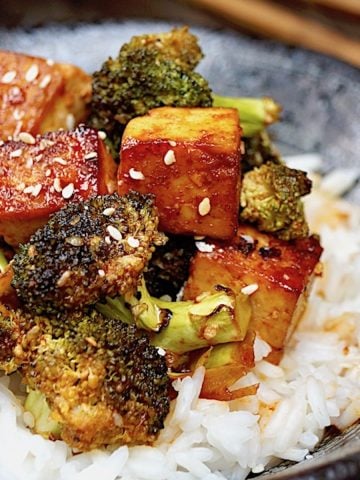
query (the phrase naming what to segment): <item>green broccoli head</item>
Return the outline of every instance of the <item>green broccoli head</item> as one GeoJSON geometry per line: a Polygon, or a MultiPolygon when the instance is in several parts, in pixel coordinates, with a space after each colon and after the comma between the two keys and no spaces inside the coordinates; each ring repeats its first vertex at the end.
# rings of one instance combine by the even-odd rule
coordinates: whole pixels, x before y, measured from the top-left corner
{"type": "MultiPolygon", "coordinates": [[[[74,312],[47,317],[31,315],[17,311],[12,314],[12,321],[21,332],[18,343],[22,348],[14,349],[14,357],[24,381],[33,392],[39,392],[43,397],[42,402],[51,421],[44,423],[51,426],[51,432],[46,432],[43,419],[40,433],[63,439],[73,448],[88,450],[110,445],[151,443],[156,437],[169,410],[169,381],[165,359],[150,343],[146,334],[137,330],[135,326],[125,324],[117,320],[107,319],[98,312],[90,310],[86,312],[74,312]]],[[[32,396],[25,406],[38,419],[40,415],[36,408],[39,402],[32,396]]]]}
{"type": "Polygon", "coordinates": [[[288,168],[284,165],[269,162],[248,172],[244,175],[241,193],[241,205],[240,220],[253,223],[262,231],[273,233],[280,238],[285,240],[306,237],[309,231],[305,217],[301,197],[309,193],[311,189],[311,182],[303,171],[288,168]]]}
{"type": "Polygon", "coordinates": [[[178,36],[177,31],[173,31],[167,34],[167,41],[157,40],[158,36],[149,36],[137,37],[122,47],[117,57],[108,59],[103,65],[101,69],[93,74],[93,93],[91,105],[91,113],[89,121],[93,127],[106,131],[111,149],[114,156],[118,154],[121,137],[125,126],[132,118],[146,114],[150,109],[163,106],[192,107],[207,107],[212,105],[211,91],[206,80],[193,69],[201,57],[201,52],[194,39],[188,32],[178,36]],[[187,47],[188,42],[192,47],[187,47]]]}
{"type": "Polygon", "coordinates": [[[157,211],[151,195],[145,195],[135,192],[131,192],[121,197],[116,194],[91,198],[87,201],[70,204],[52,216],[46,225],[35,233],[26,244],[21,246],[13,261],[14,278],[13,285],[24,308],[35,313],[53,313],[67,309],[80,309],[85,305],[91,305],[108,295],[113,296],[135,290],[139,276],[147,264],[156,245],[164,243],[165,237],[157,231],[158,220],[157,211]]]}

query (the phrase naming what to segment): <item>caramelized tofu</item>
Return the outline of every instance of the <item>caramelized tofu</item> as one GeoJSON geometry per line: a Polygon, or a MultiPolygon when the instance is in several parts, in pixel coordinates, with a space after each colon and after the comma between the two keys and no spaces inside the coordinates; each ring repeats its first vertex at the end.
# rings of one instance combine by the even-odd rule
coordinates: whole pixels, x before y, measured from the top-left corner
{"type": "Polygon", "coordinates": [[[309,284],[313,274],[318,271],[317,267],[322,250],[317,238],[313,236],[290,242],[283,241],[269,235],[261,233],[248,226],[240,226],[234,240],[229,244],[210,241],[211,246],[202,246],[201,250],[212,250],[207,253],[198,251],[192,262],[189,279],[185,288],[184,299],[193,299],[204,292],[211,291],[215,285],[221,284],[250,295],[252,314],[249,328],[254,330],[276,350],[282,349],[287,339],[291,334],[304,308],[309,284]]]}
{"type": "Polygon", "coordinates": [[[65,206],[67,202],[76,202],[97,194],[112,193],[116,188],[116,164],[108,153],[96,130],[83,126],[71,131],[61,131],[49,133],[43,136],[32,137],[29,133],[22,137],[25,141],[9,141],[0,146],[0,233],[9,244],[14,246],[27,241],[30,236],[36,229],[45,224],[50,214],[65,206]]]}
{"type": "Polygon", "coordinates": [[[61,128],[70,129],[87,118],[87,108],[91,95],[91,78],[78,67],[65,64],[57,64],[48,60],[14,52],[0,51],[0,139],[6,140],[10,137],[16,139],[20,132],[28,132],[34,135],[39,133],[43,133],[61,128]]]}
{"type": "Polygon", "coordinates": [[[236,231],[238,220],[240,181],[240,142],[241,132],[238,115],[236,109],[220,108],[181,108],[163,107],[149,111],[148,115],[131,120],[125,129],[120,153],[121,161],[118,176],[118,190],[121,195],[131,190],[155,194],[160,217],[160,229],[169,233],[195,235],[207,235],[213,238],[226,239],[232,238],[236,231]]]}

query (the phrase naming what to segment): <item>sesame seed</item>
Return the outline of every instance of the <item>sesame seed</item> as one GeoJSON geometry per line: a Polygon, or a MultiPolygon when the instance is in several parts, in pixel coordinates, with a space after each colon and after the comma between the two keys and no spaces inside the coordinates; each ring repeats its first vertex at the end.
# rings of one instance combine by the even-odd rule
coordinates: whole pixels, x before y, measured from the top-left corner
{"type": "Polygon", "coordinates": [[[41,81],[40,80],[39,87],[42,89],[46,88],[49,84],[51,82],[51,78],[52,78],[50,74],[46,74],[48,75],[45,75],[41,81]]]}
{"type": "Polygon", "coordinates": [[[250,295],[257,291],[259,287],[258,288],[258,284],[254,283],[255,284],[250,284],[246,286],[241,289],[241,293],[243,293],[245,295],[250,295]]]}
{"type": "Polygon", "coordinates": [[[33,192],[34,187],[33,186],[29,186],[23,189],[23,193],[28,194],[32,194],[33,192]]]}
{"type": "Polygon", "coordinates": [[[42,188],[42,185],[40,184],[36,184],[33,188],[32,195],[35,197],[37,197],[39,194],[42,188]]]}
{"type": "Polygon", "coordinates": [[[74,128],[75,124],[75,118],[73,114],[72,113],[68,113],[66,117],[66,126],[68,130],[70,130],[74,128]]]}
{"type": "Polygon", "coordinates": [[[140,244],[140,241],[138,239],[131,236],[130,235],[127,239],[127,243],[128,243],[130,247],[134,248],[138,248],[140,244]]]}
{"type": "Polygon", "coordinates": [[[122,240],[122,235],[120,231],[115,227],[111,225],[110,225],[108,226],[107,226],[106,230],[109,234],[114,240],[118,241],[122,240]]]}
{"type": "Polygon", "coordinates": [[[71,236],[66,238],[66,243],[70,244],[70,245],[78,247],[83,245],[84,243],[84,239],[79,236],[71,236]]]}
{"type": "Polygon", "coordinates": [[[115,210],[115,208],[111,207],[104,209],[103,214],[103,215],[108,216],[110,216],[114,214],[115,210]]]}
{"type": "Polygon", "coordinates": [[[19,140],[27,144],[35,144],[35,139],[30,133],[26,132],[20,132],[19,135],[19,140]]]}
{"type": "Polygon", "coordinates": [[[53,161],[62,165],[67,165],[67,161],[61,157],[55,157],[54,156],[53,161]]]}
{"type": "Polygon", "coordinates": [[[69,199],[74,193],[74,185],[73,183],[69,183],[67,186],[62,189],[62,197],[65,199],[69,199]]]}
{"type": "Polygon", "coordinates": [[[28,82],[33,82],[37,77],[39,73],[39,69],[37,65],[35,64],[33,64],[27,71],[25,75],[25,80],[28,82]]]}
{"type": "Polygon", "coordinates": [[[289,280],[290,278],[290,276],[286,274],[283,274],[283,278],[286,280],[289,280]]]}
{"type": "Polygon", "coordinates": [[[254,238],[252,236],[244,234],[245,235],[240,235],[240,237],[244,239],[247,243],[249,243],[253,244],[254,242],[254,238]]]}
{"type": "Polygon", "coordinates": [[[203,236],[194,236],[194,239],[195,241],[202,240],[206,237],[202,235],[203,236]]]}
{"type": "Polygon", "coordinates": [[[99,269],[98,271],[98,275],[101,277],[104,277],[105,275],[105,271],[103,269],[99,269]]]}
{"type": "Polygon", "coordinates": [[[105,238],[104,239],[106,244],[110,245],[111,243],[111,238],[109,236],[105,236],[105,238]]]}
{"type": "Polygon", "coordinates": [[[35,156],[35,161],[40,161],[42,159],[43,155],[41,154],[35,156]]]}
{"type": "Polygon", "coordinates": [[[252,473],[256,474],[264,472],[265,468],[264,469],[264,465],[260,464],[257,465],[252,468],[252,473]]]}
{"type": "Polygon", "coordinates": [[[206,242],[198,241],[196,243],[195,241],[196,248],[201,252],[206,253],[212,253],[215,247],[213,244],[207,244],[206,242]]]}
{"type": "Polygon", "coordinates": [[[166,351],[162,348],[161,347],[157,347],[157,351],[160,356],[164,356],[166,355],[166,351]]]}
{"type": "Polygon", "coordinates": [[[198,207],[198,211],[201,216],[205,216],[210,213],[211,208],[210,199],[207,197],[206,197],[199,203],[198,207]]]}
{"type": "Polygon", "coordinates": [[[87,160],[93,159],[97,157],[97,152],[93,151],[89,153],[84,156],[84,159],[87,160]]]}
{"type": "Polygon", "coordinates": [[[67,280],[69,279],[71,275],[71,271],[67,270],[62,274],[57,282],[57,286],[60,287],[64,286],[65,285],[67,280]]]}
{"type": "Polygon", "coordinates": [[[164,157],[164,162],[167,166],[171,165],[176,162],[176,160],[175,155],[173,150],[168,150],[164,157]]]}
{"type": "Polygon", "coordinates": [[[25,112],[24,111],[20,111],[20,110],[16,108],[13,112],[13,118],[16,120],[21,120],[24,116],[25,112]]]}
{"type": "Polygon", "coordinates": [[[54,64],[54,60],[52,59],[47,59],[47,61],[46,62],[48,66],[53,66],[54,64]]]}
{"type": "Polygon", "coordinates": [[[25,166],[26,168],[31,169],[33,166],[33,161],[32,157],[30,157],[26,159],[25,166]]]}
{"type": "Polygon", "coordinates": [[[138,171],[133,168],[130,168],[129,173],[129,175],[132,179],[137,180],[144,180],[145,178],[145,177],[141,171],[138,171]]]}
{"type": "Polygon", "coordinates": [[[98,131],[98,138],[102,139],[100,140],[105,140],[107,136],[106,132],[102,131],[98,131]]]}
{"type": "Polygon", "coordinates": [[[10,153],[10,158],[16,158],[21,156],[23,152],[24,151],[20,148],[21,149],[14,150],[14,151],[10,153]]]}
{"type": "Polygon", "coordinates": [[[175,147],[177,145],[176,141],[170,140],[168,142],[170,146],[175,147]]]}
{"type": "Polygon", "coordinates": [[[48,168],[45,172],[45,176],[48,177],[51,175],[51,170],[49,169],[48,168]]]}
{"type": "Polygon", "coordinates": [[[10,83],[15,79],[16,75],[16,71],[12,70],[13,71],[9,71],[4,74],[1,79],[1,82],[6,84],[10,83]]]}
{"type": "Polygon", "coordinates": [[[60,179],[57,176],[54,180],[53,185],[56,192],[60,193],[62,190],[60,179]]]}

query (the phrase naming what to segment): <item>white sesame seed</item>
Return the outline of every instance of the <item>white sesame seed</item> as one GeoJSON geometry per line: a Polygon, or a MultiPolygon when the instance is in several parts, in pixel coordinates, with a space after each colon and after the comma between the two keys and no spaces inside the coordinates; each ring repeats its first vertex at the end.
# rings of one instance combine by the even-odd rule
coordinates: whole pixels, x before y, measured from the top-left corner
{"type": "Polygon", "coordinates": [[[61,157],[55,157],[54,156],[53,161],[62,165],[67,165],[67,161],[61,157]]]}
{"type": "Polygon", "coordinates": [[[166,355],[166,351],[162,348],[160,347],[156,347],[157,349],[157,351],[160,356],[164,356],[166,355]]]}
{"type": "Polygon", "coordinates": [[[56,192],[60,193],[62,190],[60,179],[57,176],[54,180],[53,185],[56,192]]]}
{"type": "Polygon", "coordinates": [[[34,64],[30,66],[25,75],[25,80],[28,82],[33,82],[37,77],[39,73],[39,69],[37,65],[35,64],[34,64]]]}
{"type": "Polygon", "coordinates": [[[111,243],[111,238],[109,236],[105,236],[105,244],[106,242],[109,246],[111,243]]]}
{"type": "Polygon", "coordinates": [[[120,231],[115,227],[111,225],[109,225],[108,227],[107,225],[106,231],[109,233],[110,237],[117,241],[123,240],[122,239],[122,235],[120,231]]]}
{"type": "Polygon", "coordinates": [[[69,278],[71,275],[71,271],[67,270],[62,274],[57,282],[57,286],[60,287],[64,286],[66,282],[69,278]]]}
{"type": "Polygon", "coordinates": [[[286,274],[283,274],[283,278],[286,280],[289,280],[290,278],[290,276],[286,274]]]}
{"type": "Polygon", "coordinates": [[[250,295],[257,291],[259,287],[258,284],[254,283],[255,284],[250,284],[246,286],[241,289],[241,293],[243,293],[245,295],[250,295]]]}
{"type": "Polygon", "coordinates": [[[23,193],[28,194],[32,194],[33,192],[34,187],[33,186],[29,186],[23,189],[23,193]]]}
{"type": "Polygon", "coordinates": [[[74,246],[78,247],[83,245],[84,243],[84,241],[82,237],[73,235],[75,236],[66,237],[66,242],[71,245],[74,246]]]}
{"type": "Polygon", "coordinates": [[[40,184],[36,184],[33,188],[32,195],[35,197],[37,197],[39,194],[42,188],[42,185],[40,184]]]}
{"type": "Polygon", "coordinates": [[[252,468],[252,473],[256,474],[264,472],[265,468],[264,469],[264,465],[260,464],[257,465],[252,468]]]}
{"type": "Polygon", "coordinates": [[[170,140],[168,142],[170,146],[175,147],[177,145],[176,141],[170,140]]]}
{"type": "Polygon", "coordinates": [[[69,199],[74,193],[74,185],[73,183],[69,183],[67,186],[62,189],[62,197],[65,199],[69,199]]]}
{"type": "Polygon", "coordinates": [[[51,175],[51,170],[49,169],[48,168],[45,172],[45,176],[48,177],[51,175]]]}
{"type": "Polygon", "coordinates": [[[35,144],[35,139],[30,133],[26,132],[20,132],[19,135],[19,140],[27,144],[35,144]]]}
{"type": "Polygon", "coordinates": [[[38,154],[40,155],[36,155],[34,158],[35,161],[40,161],[42,159],[43,155],[44,154],[38,154]]]}
{"type": "Polygon", "coordinates": [[[141,171],[138,171],[133,168],[130,168],[129,173],[129,175],[132,179],[137,180],[144,180],[145,178],[145,177],[141,171]]]}
{"type": "Polygon", "coordinates": [[[93,159],[97,157],[97,152],[93,151],[89,153],[84,156],[84,159],[87,160],[93,159]]]}
{"type": "Polygon", "coordinates": [[[201,216],[205,216],[210,213],[211,208],[210,199],[207,197],[206,197],[199,203],[198,207],[198,211],[201,216]]]}
{"type": "Polygon", "coordinates": [[[103,215],[107,216],[111,216],[115,212],[115,208],[111,207],[104,209],[103,214],[103,215]]]}
{"type": "Polygon", "coordinates": [[[4,74],[1,79],[1,82],[6,84],[10,83],[15,79],[16,75],[16,71],[12,70],[13,71],[9,71],[4,74]]]}
{"type": "Polygon", "coordinates": [[[24,116],[25,112],[24,111],[20,111],[20,110],[16,108],[15,110],[14,108],[13,114],[13,118],[16,120],[21,120],[24,116]]]}
{"type": "Polygon", "coordinates": [[[102,131],[98,131],[98,138],[102,139],[100,140],[105,140],[107,136],[106,132],[102,131]]]}
{"type": "Polygon", "coordinates": [[[31,169],[33,166],[33,159],[32,157],[28,157],[26,160],[25,165],[26,168],[31,169]]]}
{"type": "Polygon", "coordinates": [[[254,242],[254,238],[252,236],[248,235],[247,235],[243,234],[245,235],[240,235],[240,237],[244,239],[247,243],[249,243],[253,244],[254,242]]]}
{"type": "Polygon", "coordinates": [[[202,240],[206,237],[203,235],[201,236],[194,236],[194,240],[197,241],[202,240]]]}
{"type": "Polygon", "coordinates": [[[48,66],[53,66],[55,62],[54,61],[53,59],[47,59],[46,63],[47,63],[48,66]]]}
{"type": "Polygon", "coordinates": [[[198,241],[196,243],[195,241],[196,248],[201,252],[206,253],[210,253],[214,251],[215,245],[211,244],[207,244],[206,242],[198,241]]]}
{"type": "Polygon", "coordinates": [[[24,151],[20,148],[21,149],[14,150],[14,151],[10,153],[10,158],[16,158],[21,156],[23,152],[24,151]]]}
{"type": "Polygon", "coordinates": [[[74,128],[75,124],[75,118],[73,114],[72,113],[68,113],[66,117],[66,126],[68,130],[70,130],[74,128]]]}
{"type": "Polygon", "coordinates": [[[51,78],[52,78],[50,74],[46,74],[48,75],[45,75],[41,81],[40,80],[39,87],[42,89],[46,88],[49,84],[51,82],[51,78]]]}
{"type": "Polygon", "coordinates": [[[167,166],[171,165],[176,162],[175,154],[173,150],[168,150],[165,155],[164,158],[164,162],[167,166]]]}
{"type": "Polygon", "coordinates": [[[98,275],[101,277],[104,277],[105,275],[105,271],[103,269],[99,269],[98,271],[98,275]]]}
{"type": "Polygon", "coordinates": [[[140,241],[138,239],[131,236],[130,235],[127,239],[127,243],[128,243],[130,247],[134,248],[138,248],[140,244],[140,241]]]}

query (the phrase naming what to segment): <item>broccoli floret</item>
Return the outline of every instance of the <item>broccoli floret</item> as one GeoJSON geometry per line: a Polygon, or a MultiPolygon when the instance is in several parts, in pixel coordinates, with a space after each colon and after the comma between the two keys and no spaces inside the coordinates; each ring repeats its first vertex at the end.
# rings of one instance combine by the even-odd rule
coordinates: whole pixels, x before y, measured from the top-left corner
{"type": "Polygon", "coordinates": [[[193,107],[198,106],[207,107],[212,105],[211,91],[206,80],[200,74],[193,72],[194,68],[202,56],[195,37],[185,29],[174,29],[169,33],[158,35],[145,35],[133,38],[129,43],[124,45],[116,58],[110,58],[103,64],[101,69],[93,74],[91,112],[89,122],[93,127],[103,130],[107,133],[108,143],[114,156],[118,155],[120,141],[125,125],[134,117],[146,114],[150,109],[162,106],[193,107]]]}
{"type": "MultiPolygon", "coordinates": [[[[251,308],[248,296],[241,294],[235,294],[229,289],[219,286],[215,292],[205,294],[195,301],[179,301],[175,302],[160,300],[150,296],[144,281],[139,285],[137,295],[125,299],[131,310],[133,321],[137,327],[152,332],[151,343],[168,351],[177,354],[181,354],[212,345],[243,340],[246,334],[251,315],[251,308]]],[[[110,299],[104,304],[97,304],[96,308],[105,315],[111,318],[118,318],[123,315],[124,299],[110,299]]]]}
{"type": "Polygon", "coordinates": [[[196,250],[195,242],[193,238],[179,235],[171,235],[165,245],[156,248],[148,265],[144,273],[144,276],[150,295],[159,298],[165,295],[169,296],[172,300],[176,299],[177,295],[187,279],[189,275],[189,271],[190,261],[196,250]]]}
{"type": "Polygon", "coordinates": [[[311,180],[307,178],[306,173],[302,171],[288,168],[284,165],[272,163],[267,163],[246,173],[243,179],[241,194],[241,205],[240,220],[247,222],[254,223],[260,231],[273,233],[280,238],[286,240],[305,237],[310,233],[305,218],[303,204],[300,197],[309,193],[311,189],[311,180]]]}
{"type": "Polygon", "coordinates": [[[165,241],[165,237],[157,231],[158,219],[152,196],[131,192],[121,197],[116,194],[91,198],[87,201],[70,204],[53,215],[44,227],[35,232],[27,244],[21,246],[13,261],[14,278],[12,283],[24,308],[31,312],[42,313],[54,313],[68,309],[80,309],[85,305],[92,305],[107,295],[112,296],[134,290],[140,274],[148,262],[156,245],[160,245],[165,241]]]}
{"type": "MultiPolygon", "coordinates": [[[[125,324],[120,321],[106,318],[98,312],[91,310],[85,312],[72,312],[49,317],[35,316],[17,311],[11,313],[9,320],[17,329],[17,344],[13,349],[14,361],[31,391],[42,394],[45,402],[38,412],[38,401],[26,401],[27,409],[31,411],[34,406],[34,416],[37,421],[48,407],[51,414],[49,420],[56,423],[49,426],[52,439],[56,434],[72,447],[81,450],[88,450],[109,445],[148,443],[154,441],[169,410],[169,381],[165,359],[158,352],[157,348],[150,345],[147,335],[137,330],[135,326],[125,324]]],[[[41,421],[41,433],[46,435],[46,422],[41,421]]]]}
{"type": "Polygon", "coordinates": [[[234,97],[226,97],[215,94],[213,94],[213,105],[216,107],[222,107],[235,108],[239,111],[240,125],[241,125],[244,137],[249,138],[263,131],[265,127],[279,120],[281,110],[281,106],[272,99],[268,97],[260,98],[234,97]]]}

